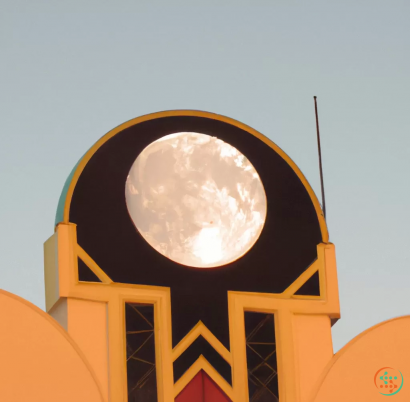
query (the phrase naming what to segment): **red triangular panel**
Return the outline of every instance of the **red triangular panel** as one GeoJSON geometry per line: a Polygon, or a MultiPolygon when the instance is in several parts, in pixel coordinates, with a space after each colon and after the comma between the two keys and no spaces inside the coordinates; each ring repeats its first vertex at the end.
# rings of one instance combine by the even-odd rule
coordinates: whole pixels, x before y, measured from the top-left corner
{"type": "Polygon", "coordinates": [[[175,399],[175,402],[203,402],[203,386],[202,369],[187,385],[178,395],[175,399]]]}
{"type": "Polygon", "coordinates": [[[215,382],[205,373],[203,373],[204,393],[204,402],[231,402],[231,401],[215,382]]]}
{"type": "Polygon", "coordinates": [[[175,399],[175,402],[232,402],[213,380],[202,370],[201,370],[181,392],[175,399]]]}

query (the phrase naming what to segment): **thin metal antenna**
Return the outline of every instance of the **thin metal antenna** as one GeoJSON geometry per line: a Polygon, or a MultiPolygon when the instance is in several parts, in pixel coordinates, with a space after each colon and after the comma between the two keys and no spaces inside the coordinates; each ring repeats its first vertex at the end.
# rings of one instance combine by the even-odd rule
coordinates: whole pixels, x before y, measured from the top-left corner
{"type": "Polygon", "coordinates": [[[324,187],[323,170],[322,165],[321,146],[320,139],[319,124],[318,115],[317,102],[317,98],[318,97],[314,96],[315,111],[316,119],[317,137],[318,147],[319,163],[320,173],[321,185],[322,201],[322,205],[324,216],[325,220],[326,218],[326,213],[325,194],[324,187]]]}

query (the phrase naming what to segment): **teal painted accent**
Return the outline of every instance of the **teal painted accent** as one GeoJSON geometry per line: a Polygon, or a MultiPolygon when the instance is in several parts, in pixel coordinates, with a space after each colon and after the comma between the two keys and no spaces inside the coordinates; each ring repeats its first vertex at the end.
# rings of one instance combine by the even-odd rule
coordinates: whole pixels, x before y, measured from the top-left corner
{"type": "Polygon", "coordinates": [[[80,159],[74,167],[66,180],[61,194],[59,200],[56,213],[55,221],[55,225],[63,221],[64,217],[64,210],[66,198],[68,190],[69,187],[75,172],[77,168],[83,157],[80,158],[80,159]]]}

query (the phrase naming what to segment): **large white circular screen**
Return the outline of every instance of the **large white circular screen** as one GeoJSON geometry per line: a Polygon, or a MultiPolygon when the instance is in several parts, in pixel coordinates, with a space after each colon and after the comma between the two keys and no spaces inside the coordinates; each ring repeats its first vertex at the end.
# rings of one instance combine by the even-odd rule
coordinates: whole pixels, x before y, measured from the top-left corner
{"type": "Polygon", "coordinates": [[[178,263],[188,266],[200,268],[216,267],[227,264],[244,255],[254,244],[260,235],[265,221],[267,209],[265,192],[258,173],[246,157],[235,148],[219,139],[205,134],[183,132],[165,136],[147,146],[139,155],[132,166],[127,179],[125,193],[128,211],[137,229],[147,242],[161,254],[178,263]]]}

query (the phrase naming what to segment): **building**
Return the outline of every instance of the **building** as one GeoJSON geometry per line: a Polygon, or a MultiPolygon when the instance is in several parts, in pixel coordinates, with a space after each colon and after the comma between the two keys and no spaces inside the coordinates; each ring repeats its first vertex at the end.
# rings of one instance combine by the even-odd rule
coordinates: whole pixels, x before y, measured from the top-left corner
{"type": "Polygon", "coordinates": [[[335,249],[329,237],[321,206],[306,179],[291,159],[270,140],[248,126],[226,117],[200,111],[170,111],[143,116],[122,124],[100,139],[78,162],[66,182],[58,206],[54,233],[45,243],[46,314],[18,297],[2,291],[0,295],[2,326],[0,337],[1,376],[0,395],[2,401],[167,402],[274,402],[377,401],[391,395],[397,401],[410,400],[404,378],[410,378],[410,317],[403,317],[380,324],[359,335],[337,354],[333,353],[331,327],[340,318],[335,249]]]}

